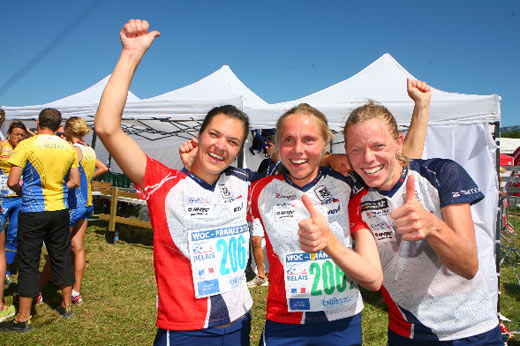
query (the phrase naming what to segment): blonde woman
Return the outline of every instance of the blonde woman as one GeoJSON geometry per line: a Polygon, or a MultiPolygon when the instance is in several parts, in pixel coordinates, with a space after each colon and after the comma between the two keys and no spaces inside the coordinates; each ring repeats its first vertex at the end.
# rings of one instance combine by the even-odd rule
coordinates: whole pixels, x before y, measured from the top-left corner
{"type": "Polygon", "coordinates": [[[470,206],[485,197],[465,170],[454,161],[442,159],[418,160],[409,160],[402,154],[403,138],[398,131],[395,119],[385,107],[372,103],[353,110],[345,126],[345,148],[353,168],[368,187],[353,197],[357,212],[351,231],[368,227],[374,236],[380,256],[384,276],[382,292],[388,306],[389,322],[388,337],[389,345],[503,345],[495,307],[491,304],[482,271],[479,267],[474,227],[470,206]]]}

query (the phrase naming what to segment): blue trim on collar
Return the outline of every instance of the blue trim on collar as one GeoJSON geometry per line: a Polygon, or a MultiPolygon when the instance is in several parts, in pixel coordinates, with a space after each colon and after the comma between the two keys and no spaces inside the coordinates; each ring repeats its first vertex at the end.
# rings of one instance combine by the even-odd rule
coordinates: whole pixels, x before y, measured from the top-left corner
{"type": "Polygon", "coordinates": [[[388,197],[392,197],[397,191],[404,183],[406,179],[408,172],[408,168],[407,166],[403,166],[401,175],[396,184],[393,186],[391,190],[387,191],[376,188],[376,189],[380,194],[388,197]]]}
{"type": "Polygon", "coordinates": [[[216,185],[217,179],[214,184],[211,185],[204,181],[200,178],[184,167],[183,168],[181,171],[189,177],[191,178],[203,188],[212,191],[214,191],[216,185]]]}
{"type": "Polygon", "coordinates": [[[303,191],[301,192],[306,192],[316,185],[318,182],[326,173],[325,170],[328,169],[324,167],[320,167],[317,175],[312,181],[305,185],[305,186],[301,187],[295,184],[290,178],[288,173],[284,173],[283,176],[285,181],[289,184],[297,189],[303,191]]]}

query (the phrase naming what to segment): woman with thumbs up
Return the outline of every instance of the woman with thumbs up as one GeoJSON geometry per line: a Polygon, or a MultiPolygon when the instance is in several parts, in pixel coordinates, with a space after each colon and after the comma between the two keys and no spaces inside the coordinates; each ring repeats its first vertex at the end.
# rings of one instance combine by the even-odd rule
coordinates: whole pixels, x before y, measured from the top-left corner
{"type": "Polygon", "coordinates": [[[286,112],[277,122],[275,143],[278,147],[282,163],[288,170],[287,174],[262,178],[252,185],[250,196],[250,218],[260,221],[265,230],[267,254],[270,265],[270,282],[267,303],[267,319],[260,344],[273,345],[361,345],[361,312],[363,304],[357,283],[371,290],[378,290],[382,281],[382,273],[375,243],[370,231],[365,228],[353,235],[349,232],[348,203],[354,182],[329,168],[319,167],[332,134],[328,127],[325,116],[316,109],[306,104],[301,104],[286,112]],[[326,233],[326,241],[309,239],[300,249],[298,229],[326,233]],[[311,253],[306,252],[306,246],[324,250],[311,253]],[[352,250],[352,238],[356,239],[356,251],[352,250]]]}
{"type": "Polygon", "coordinates": [[[350,202],[357,204],[358,217],[351,219],[351,232],[369,227],[376,241],[384,276],[382,292],[388,306],[389,320],[388,340],[390,345],[501,345],[502,341],[495,308],[491,303],[482,272],[479,268],[475,235],[470,206],[485,197],[465,170],[454,161],[442,159],[420,160],[409,160],[402,154],[403,138],[391,113],[383,106],[370,103],[353,111],[345,125],[345,149],[353,169],[361,177],[368,187],[357,194],[350,202]]]}

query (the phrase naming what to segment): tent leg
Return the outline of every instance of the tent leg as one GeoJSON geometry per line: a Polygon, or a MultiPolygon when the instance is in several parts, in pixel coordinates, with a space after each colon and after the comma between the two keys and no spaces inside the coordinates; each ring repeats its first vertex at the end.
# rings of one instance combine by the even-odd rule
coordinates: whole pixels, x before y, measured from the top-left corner
{"type": "MultiPolygon", "coordinates": [[[[497,313],[500,314],[500,297],[501,293],[500,284],[500,244],[501,210],[501,205],[503,200],[499,195],[498,204],[497,217],[495,231],[495,258],[497,278],[498,287],[497,288],[497,313]]],[[[493,123],[494,127],[494,135],[495,141],[497,145],[496,164],[497,177],[500,177],[500,122],[498,121],[493,123]]],[[[499,188],[499,194],[500,192],[500,185],[499,188]]]]}

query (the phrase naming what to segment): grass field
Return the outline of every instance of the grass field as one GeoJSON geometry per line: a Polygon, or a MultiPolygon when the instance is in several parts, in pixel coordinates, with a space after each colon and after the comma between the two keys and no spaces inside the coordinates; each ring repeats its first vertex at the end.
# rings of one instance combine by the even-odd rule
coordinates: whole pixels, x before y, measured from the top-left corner
{"type": "MultiPolygon", "coordinates": [[[[150,230],[120,226],[120,243],[111,244],[111,239],[105,234],[106,222],[94,222],[89,226],[85,241],[85,247],[88,261],[82,289],[85,302],[81,307],[73,307],[74,317],[65,321],[51,309],[59,303],[61,298],[54,287],[49,287],[43,292],[44,304],[35,308],[32,321],[35,331],[25,335],[6,333],[0,335],[0,345],[148,345],[153,343],[156,330],[155,326],[156,310],[156,290],[153,269],[152,246],[152,234],[150,230]]],[[[377,293],[362,291],[366,307],[363,312],[363,329],[364,345],[377,346],[386,344],[386,328],[387,320],[385,306],[380,302],[381,296],[377,293]]],[[[520,329],[520,287],[512,270],[506,267],[502,271],[502,292],[501,301],[502,313],[513,321],[506,325],[510,331],[520,329]]],[[[257,346],[264,323],[267,287],[259,287],[251,290],[254,300],[251,339],[252,344],[257,346]]],[[[12,303],[12,290],[6,292],[6,303],[12,303]]],[[[510,341],[508,345],[520,345],[520,335],[518,340],[510,341]]]]}

